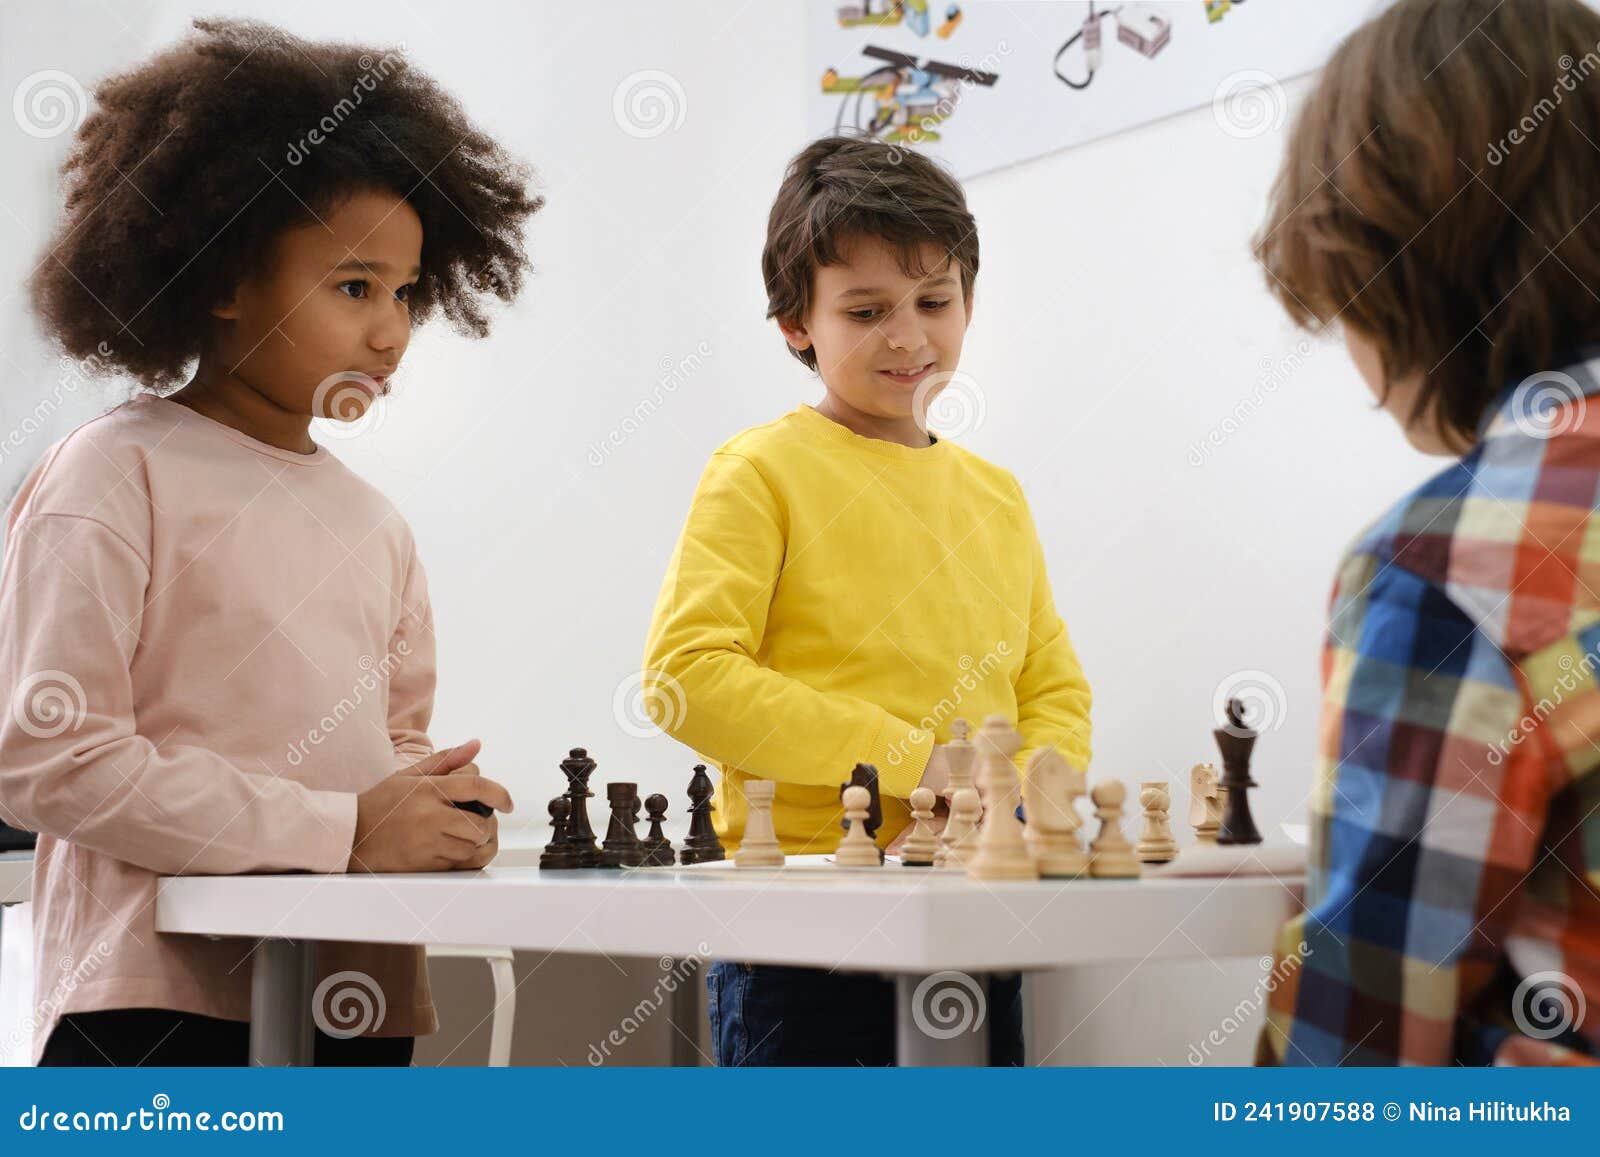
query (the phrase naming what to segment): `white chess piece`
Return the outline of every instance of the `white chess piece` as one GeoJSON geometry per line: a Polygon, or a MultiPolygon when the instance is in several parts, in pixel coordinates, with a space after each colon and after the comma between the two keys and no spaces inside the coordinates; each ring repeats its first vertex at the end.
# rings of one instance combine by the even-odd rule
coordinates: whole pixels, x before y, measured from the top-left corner
{"type": "Polygon", "coordinates": [[[786,857],[776,836],[771,812],[776,785],[772,780],[745,779],[742,786],[748,806],[744,835],[735,857],[735,865],[740,868],[767,867],[782,867],[786,857]]]}
{"type": "Polygon", "coordinates": [[[979,730],[977,782],[984,801],[985,813],[979,832],[976,852],[967,863],[968,875],[980,880],[1037,880],[1039,872],[1027,847],[1016,811],[1020,798],[1020,783],[1012,758],[1021,745],[1021,737],[1002,715],[990,715],[979,730]]]}
{"type": "Polygon", "coordinates": [[[917,867],[931,866],[940,846],[939,840],[931,825],[937,796],[931,788],[919,787],[911,793],[910,802],[913,818],[913,828],[901,846],[900,855],[901,863],[906,866],[917,867]]]}
{"type": "Polygon", "coordinates": [[[967,787],[957,791],[951,801],[951,815],[944,834],[946,840],[935,855],[935,868],[964,869],[976,849],[981,802],[976,787],[967,787]]]}
{"type": "Polygon", "coordinates": [[[1096,785],[1091,794],[1101,826],[1090,848],[1092,876],[1107,878],[1131,878],[1141,876],[1141,866],[1121,828],[1126,789],[1119,780],[1107,780],[1096,785]]]}
{"type": "Polygon", "coordinates": [[[845,867],[881,867],[881,859],[877,845],[867,831],[866,825],[870,810],[871,795],[867,787],[852,784],[843,791],[843,803],[846,817],[850,822],[834,858],[835,865],[845,867]]]}
{"type": "Polygon", "coordinates": [[[1191,768],[1190,777],[1191,804],[1189,814],[1189,822],[1195,833],[1196,842],[1202,844],[1215,844],[1221,824],[1222,808],[1222,791],[1219,786],[1219,778],[1214,766],[1209,763],[1198,763],[1191,768]]]}
{"type": "Polygon", "coordinates": [[[1030,757],[1023,792],[1027,823],[1025,840],[1042,876],[1049,878],[1072,878],[1085,873],[1090,865],[1079,836],[1082,819],[1076,808],[1076,799],[1085,793],[1084,774],[1070,765],[1055,747],[1044,747],[1030,757]]]}
{"type": "Polygon", "coordinates": [[[1140,799],[1143,809],[1143,828],[1136,849],[1136,856],[1143,863],[1166,863],[1176,858],[1178,851],[1169,823],[1170,794],[1165,780],[1152,780],[1141,783],[1140,799]]]}
{"type": "Polygon", "coordinates": [[[969,739],[970,726],[965,718],[956,718],[951,725],[952,740],[944,746],[948,776],[945,796],[953,801],[955,793],[963,788],[975,787],[973,768],[976,751],[969,739]]]}

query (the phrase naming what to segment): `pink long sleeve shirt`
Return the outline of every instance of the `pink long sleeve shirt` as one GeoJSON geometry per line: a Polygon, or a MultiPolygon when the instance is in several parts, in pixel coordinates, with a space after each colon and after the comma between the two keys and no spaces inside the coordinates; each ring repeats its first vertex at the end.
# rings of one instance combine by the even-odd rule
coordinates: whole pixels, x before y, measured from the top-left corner
{"type": "MultiPolygon", "coordinates": [[[[252,941],[161,934],[155,928],[156,884],[161,875],[345,871],[351,853],[358,793],[426,754],[435,680],[435,647],[425,579],[409,528],[390,502],[321,447],[309,456],[269,446],[167,399],[145,394],[84,425],[49,450],[25,481],[11,506],[0,590],[0,819],[40,834],[34,872],[36,965],[35,1062],[63,1013],[129,1007],[170,1009],[248,1021],[252,941]]],[[[318,953],[318,979],[343,971],[363,972],[381,996],[382,1018],[367,1035],[421,1035],[437,1030],[421,947],[330,944],[318,953]]]]}

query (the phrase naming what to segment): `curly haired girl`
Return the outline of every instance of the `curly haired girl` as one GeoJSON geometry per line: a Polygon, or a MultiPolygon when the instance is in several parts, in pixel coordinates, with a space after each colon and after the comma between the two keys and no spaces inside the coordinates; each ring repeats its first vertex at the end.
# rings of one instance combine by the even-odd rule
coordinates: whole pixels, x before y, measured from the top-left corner
{"type": "MultiPolygon", "coordinates": [[[[191,38],[101,85],[64,170],[64,217],[31,282],[37,314],[68,354],[138,380],[146,389],[50,448],[22,485],[9,513],[0,618],[0,819],[39,833],[34,886],[39,1025],[34,1058],[41,1064],[240,1064],[247,1058],[250,942],[167,936],[154,929],[157,879],[171,874],[449,870],[482,867],[497,851],[496,813],[512,810],[505,788],[475,773],[476,740],[436,753],[428,734],[435,684],[434,622],[413,536],[392,504],[311,439],[312,419],[359,420],[387,394],[414,325],[438,310],[474,336],[487,332],[487,299],[513,300],[527,270],[521,227],[540,206],[525,169],[470,123],[455,101],[396,51],[303,41],[261,24],[199,20],[191,38]]],[[[350,1040],[318,1032],[317,1063],[409,1064],[414,1036],[437,1029],[420,948],[331,944],[318,954],[319,975],[358,970],[381,991],[377,1023],[350,1040]]]]}

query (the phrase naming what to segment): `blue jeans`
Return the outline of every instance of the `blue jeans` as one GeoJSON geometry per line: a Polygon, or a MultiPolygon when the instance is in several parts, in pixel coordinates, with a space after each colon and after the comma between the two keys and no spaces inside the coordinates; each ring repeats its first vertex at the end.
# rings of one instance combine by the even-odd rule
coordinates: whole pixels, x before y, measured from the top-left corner
{"type": "MultiPolygon", "coordinates": [[[[714,961],[707,972],[708,1010],[715,1061],[718,1066],[887,1066],[895,1064],[895,984],[875,974],[832,972],[819,969],[714,961]]],[[[991,976],[986,995],[986,1014],[989,1024],[989,1065],[1022,1066],[1023,1046],[1020,975],[991,976]]]]}

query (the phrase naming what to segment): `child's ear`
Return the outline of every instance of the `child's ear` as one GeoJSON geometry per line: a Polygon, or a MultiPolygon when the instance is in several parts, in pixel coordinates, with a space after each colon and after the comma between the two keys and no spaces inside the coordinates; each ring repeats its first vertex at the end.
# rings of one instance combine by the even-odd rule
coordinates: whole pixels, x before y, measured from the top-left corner
{"type": "Polygon", "coordinates": [[[810,348],[813,342],[804,326],[793,322],[788,322],[780,319],[778,323],[780,330],[788,344],[795,350],[805,350],[810,348]]]}

